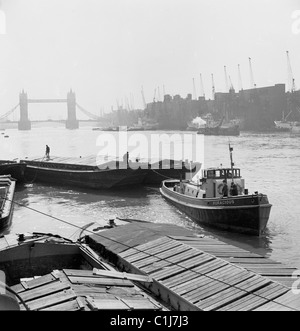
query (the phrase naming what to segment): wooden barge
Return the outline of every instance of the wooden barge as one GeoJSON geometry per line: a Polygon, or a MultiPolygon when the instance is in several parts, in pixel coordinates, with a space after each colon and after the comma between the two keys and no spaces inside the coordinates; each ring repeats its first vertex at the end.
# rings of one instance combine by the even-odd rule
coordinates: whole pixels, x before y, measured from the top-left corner
{"type": "Polygon", "coordinates": [[[134,283],[140,281],[149,282],[148,277],[136,275],[120,273],[111,265],[106,262],[84,243],[74,242],[56,235],[37,233],[32,234],[8,235],[0,238],[0,310],[57,311],[97,311],[101,310],[124,311],[140,310],[155,311],[168,310],[140,288],[134,283]]]}
{"type": "Polygon", "coordinates": [[[4,230],[11,222],[13,214],[14,206],[13,200],[15,194],[16,180],[12,178],[9,176],[0,176],[0,232],[4,230]]]}
{"type": "Polygon", "coordinates": [[[24,180],[25,171],[26,165],[16,161],[6,160],[0,160],[0,175],[9,175],[15,179],[18,181],[16,182],[23,182],[24,180]]]}
{"type": "Polygon", "coordinates": [[[152,282],[143,285],[150,291],[175,310],[180,311],[294,311],[300,310],[300,296],[293,293],[292,288],[297,278],[293,276],[296,269],[265,257],[227,244],[212,238],[195,236],[193,232],[173,225],[149,223],[136,223],[122,226],[93,235],[87,237],[88,244],[122,271],[134,273],[152,278],[152,282]]]}
{"type": "Polygon", "coordinates": [[[186,167],[183,161],[165,160],[153,163],[137,161],[126,163],[122,161],[114,160],[97,160],[95,156],[89,157],[72,158],[62,157],[53,157],[49,160],[42,158],[29,158],[21,160],[21,164],[26,165],[25,174],[26,181],[33,182],[33,181],[72,186],[83,188],[100,189],[108,189],[138,185],[160,185],[162,181],[167,178],[172,178],[176,179],[185,178],[187,174],[200,170],[200,164],[195,163],[191,169],[186,167]]]}

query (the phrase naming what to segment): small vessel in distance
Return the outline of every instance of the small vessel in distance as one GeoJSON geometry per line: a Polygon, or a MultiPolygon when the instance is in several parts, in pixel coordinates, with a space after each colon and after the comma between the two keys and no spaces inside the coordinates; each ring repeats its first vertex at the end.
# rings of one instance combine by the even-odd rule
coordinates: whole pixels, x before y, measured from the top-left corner
{"type": "Polygon", "coordinates": [[[197,134],[200,134],[208,136],[210,135],[215,136],[239,136],[240,134],[240,128],[238,124],[234,121],[232,121],[227,124],[223,124],[224,120],[224,117],[220,122],[219,124],[213,126],[207,125],[203,127],[198,130],[197,134]]]}
{"type": "Polygon", "coordinates": [[[291,133],[293,134],[300,135],[300,122],[297,122],[296,124],[291,127],[291,133]]]}
{"type": "Polygon", "coordinates": [[[233,149],[229,146],[231,158],[231,168],[212,168],[204,170],[202,178],[200,181],[187,180],[183,181],[173,180],[164,180],[160,189],[163,197],[198,223],[230,231],[243,233],[251,235],[261,236],[265,231],[269,218],[272,205],[270,204],[267,196],[259,193],[249,194],[247,189],[245,189],[245,181],[241,176],[240,169],[234,167],[232,160],[232,153],[233,149]],[[234,190],[228,189],[228,196],[224,195],[223,187],[226,182],[228,187],[235,184],[234,190]]]}

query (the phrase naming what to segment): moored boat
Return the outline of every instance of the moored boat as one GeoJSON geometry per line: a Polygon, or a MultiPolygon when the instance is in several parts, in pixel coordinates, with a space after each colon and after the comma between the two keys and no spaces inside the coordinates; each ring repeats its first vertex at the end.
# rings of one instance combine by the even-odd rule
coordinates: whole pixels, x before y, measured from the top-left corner
{"type": "Polygon", "coordinates": [[[0,176],[0,232],[4,230],[10,223],[11,222],[13,213],[14,205],[13,201],[15,192],[16,182],[11,176],[0,176]]]}
{"type": "Polygon", "coordinates": [[[247,189],[245,189],[245,181],[241,176],[240,169],[234,167],[232,160],[232,149],[230,146],[231,160],[231,168],[211,168],[203,171],[202,179],[197,181],[189,181],[167,180],[163,182],[160,191],[164,198],[186,214],[197,223],[230,231],[259,236],[263,234],[266,228],[269,218],[272,205],[269,202],[267,195],[256,192],[253,194],[249,194],[247,189]],[[232,187],[227,194],[223,187],[226,185],[232,187]]]}
{"type": "Polygon", "coordinates": [[[239,123],[238,125],[236,121],[231,121],[226,124],[222,124],[224,123],[224,117],[220,122],[219,124],[215,125],[206,125],[203,127],[199,128],[197,134],[200,134],[208,136],[239,136],[240,134],[240,128],[239,123]]]}
{"type": "MultiPolygon", "coordinates": [[[[26,164],[25,175],[26,182],[42,182],[51,184],[72,186],[74,187],[96,189],[111,189],[125,187],[131,187],[137,185],[160,185],[163,179],[170,178],[178,179],[185,178],[186,174],[191,172],[190,168],[185,166],[185,163],[181,161],[165,160],[155,163],[147,163],[136,160],[121,161],[115,160],[104,160],[103,163],[97,165],[96,157],[74,158],[67,158],[51,157],[51,160],[37,159],[31,159],[21,160],[21,163],[26,164]]],[[[198,164],[194,164],[192,171],[197,168],[198,164]]]]}
{"type": "Polygon", "coordinates": [[[291,127],[291,133],[293,134],[300,135],[300,122],[296,122],[298,123],[294,125],[291,127]]]}
{"type": "Polygon", "coordinates": [[[157,311],[162,310],[163,306],[139,287],[143,283],[153,282],[148,276],[119,272],[113,265],[108,263],[85,243],[84,236],[77,241],[73,241],[55,234],[33,233],[26,233],[17,235],[11,234],[0,238],[0,310],[57,311],[76,311],[121,310],[125,311],[138,310],[148,310],[157,311]]]}
{"type": "Polygon", "coordinates": [[[0,160],[0,175],[9,175],[11,176],[19,182],[23,182],[24,181],[24,177],[26,165],[16,161],[4,160],[0,160]]]}

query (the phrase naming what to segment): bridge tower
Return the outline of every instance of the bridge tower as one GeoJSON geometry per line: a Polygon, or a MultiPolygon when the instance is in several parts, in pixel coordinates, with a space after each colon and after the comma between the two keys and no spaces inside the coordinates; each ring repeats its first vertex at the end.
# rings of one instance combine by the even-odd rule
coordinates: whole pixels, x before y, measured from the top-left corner
{"type": "Polygon", "coordinates": [[[31,129],[31,123],[28,117],[28,98],[27,93],[24,92],[24,90],[20,93],[19,97],[20,111],[20,120],[18,124],[18,129],[24,131],[32,130],[31,129]]]}
{"type": "Polygon", "coordinates": [[[71,89],[67,96],[67,101],[68,115],[66,123],[66,128],[69,129],[78,129],[79,127],[79,122],[76,117],[76,97],[75,93],[71,89]]]}

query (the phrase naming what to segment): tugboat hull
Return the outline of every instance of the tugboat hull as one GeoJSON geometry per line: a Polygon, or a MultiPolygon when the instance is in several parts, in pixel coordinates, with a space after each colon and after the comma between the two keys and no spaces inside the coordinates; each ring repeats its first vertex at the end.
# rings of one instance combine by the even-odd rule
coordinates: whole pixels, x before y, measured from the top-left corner
{"type": "Polygon", "coordinates": [[[202,199],[186,196],[173,191],[172,187],[180,182],[176,181],[164,181],[161,189],[160,190],[163,197],[168,201],[190,217],[194,221],[200,225],[205,225],[230,231],[248,234],[250,235],[261,236],[265,230],[268,222],[272,205],[269,202],[267,196],[263,195],[247,195],[225,198],[202,199]]]}

